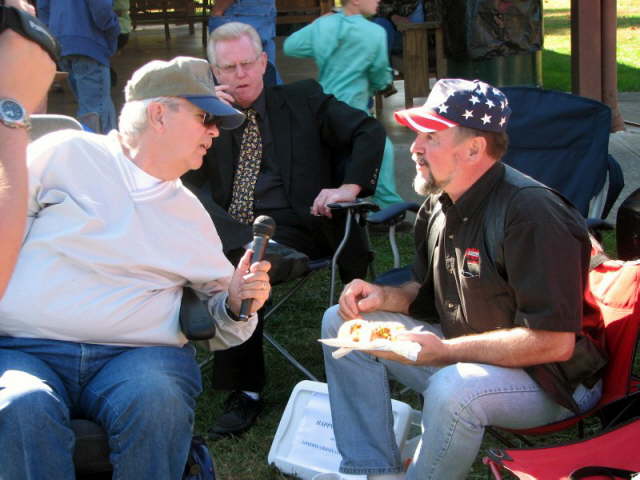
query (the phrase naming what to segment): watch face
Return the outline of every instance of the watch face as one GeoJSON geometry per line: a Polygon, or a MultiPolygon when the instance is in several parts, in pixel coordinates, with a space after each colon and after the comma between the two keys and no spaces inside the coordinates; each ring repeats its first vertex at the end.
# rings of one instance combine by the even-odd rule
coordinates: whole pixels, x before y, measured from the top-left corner
{"type": "Polygon", "coordinates": [[[4,116],[7,120],[14,121],[21,121],[24,117],[24,112],[22,107],[17,102],[10,100],[5,100],[2,104],[2,112],[4,116]]]}

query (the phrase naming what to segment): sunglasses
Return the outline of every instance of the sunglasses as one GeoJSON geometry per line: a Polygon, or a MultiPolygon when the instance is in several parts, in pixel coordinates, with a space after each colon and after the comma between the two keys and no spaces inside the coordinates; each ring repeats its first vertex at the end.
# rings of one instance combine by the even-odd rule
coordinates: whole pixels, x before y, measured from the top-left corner
{"type": "Polygon", "coordinates": [[[207,112],[203,112],[198,116],[201,116],[201,120],[202,124],[206,127],[209,127],[214,126],[219,127],[220,123],[220,118],[214,115],[207,112]]]}

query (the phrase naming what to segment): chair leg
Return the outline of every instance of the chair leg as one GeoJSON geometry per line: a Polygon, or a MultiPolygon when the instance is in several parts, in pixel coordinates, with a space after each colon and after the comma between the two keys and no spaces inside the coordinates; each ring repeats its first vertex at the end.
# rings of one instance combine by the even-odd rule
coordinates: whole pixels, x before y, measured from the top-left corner
{"type": "Polygon", "coordinates": [[[485,429],[486,433],[487,433],[495,439],[504,445],[510,448],[515,448],[515,445],[508,438],[497,431],[494,428],[490,427],[486,427],[485,429]]]}
{"type": "Polygon", "coordinates": [[[378,120],[381,117],[383,108],[383,97],[381,93],[380,92],[376,92],[375,97],[375,116],[378,120]]]}
{"type": "MultiPolygon", "coordinates": [[[[319,381],[317,377],[315,376],[307,369],[285,348],[268,333],[263,330],[263,337],[281,354],[295,367],[309,379],[313,381],[319,381]]],[[[274,305],[267,310],[264,315],[264,320],[265,322],[271,315],[277,311],[282,304],[283,304],[303,286],[315,271],[311,270],[297,280],[293,287],[274,305]]]]}
{"type": "Polygon", "coordinates": [[[315,376],[299,362],[280,344],[269,334],[267,332],[263,332],[263,337],[275,348],[294,366],[300,371],[309,379],[313,381],[319,381],[317,377],[315,376]]]}
{"type": "Polygon", "coordinates": [[[207,44],[208,26],[208,22],[206,19],[202,21],[202,43],[204,48],[206,49],[207,44]]]}
{"type": "Polygon", "coordinates": [[[369,256],[368,273],[369,278],[371,282],[374,282],[377,276],[375,269],[375,253],[371,247],[370,235],[368,226],[365,222],[365,226],[363,229],[363,234],[365,238],[365,243],[367,247],[369,256]]]}
{"type": "Polygon", "coordinates": [[[408,82],[408,76],[405,76],[404,81],[405,106],[406,110],[413,107],[413,98],[411,92],[411,88],[410,79],[408,82]]]}
{"type": "MultiPolygon", "coordinates": [[[[495,428],[489,426],[485,428],[486,432],[504,445],[510,448],[517,448],[517,446],[503,434],[498,432],[495,428]]],[[[516,438],[524,444],[529,447],[533,446],[532,442],[522,435],[512,432],[511,432],[516,438]]]]}
{"type": "Polygon", "coordinates": [[[337,261],[349,237],[351,228],[351,222],[353,215],[351,209],[347,209],[345,224],[345,232],[343,237],[340,243],[336,249],[334,255],[332,259],[331,270],[331,279],[329,301],[329,308],[334,304],[335,293],[335,289],[337,266],[337,261]]]}
{"type": "Polygon", "coordinates": [[[282,304],[283,304],[303,286],[309,278],[314,271],[310,271],[297,280],[293,287],[274,305],[266,310],[264,314],[264,320],[266,321],[271,315],[277,311],[282,304]]]}

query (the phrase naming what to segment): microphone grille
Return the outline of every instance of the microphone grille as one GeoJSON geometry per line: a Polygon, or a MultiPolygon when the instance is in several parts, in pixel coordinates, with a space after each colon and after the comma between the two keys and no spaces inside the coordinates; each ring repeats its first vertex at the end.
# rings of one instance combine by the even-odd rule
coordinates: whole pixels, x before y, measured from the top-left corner
{"type": "Polygon", "coordinates": [[[252,229],[254,236],[265,236],[272,237],[275,231],[276,225],[275,221],[270,217],[266,215],[259,215],[254,221],[252,229]]]}

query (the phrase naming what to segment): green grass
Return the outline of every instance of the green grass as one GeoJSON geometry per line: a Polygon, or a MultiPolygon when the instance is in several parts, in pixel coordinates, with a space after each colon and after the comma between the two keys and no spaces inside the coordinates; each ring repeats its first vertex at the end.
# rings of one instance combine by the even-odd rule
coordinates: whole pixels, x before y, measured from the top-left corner
{"type": "MultiPolygon", "coordinates": [[[[570,35],[570,0],[543,0],[544,14],[543,84],[546,88],[567,91],[571,91],[571,63],[570,56],[571,52],[570,35]]],[[[618,91],[640,91],[640,2],[636,0],[617,0],[617,15],[618,19],[617,38],[618,91]]]]}
{"type": "MultiPolygon", "coordinates": [[[[304,377],[265,341],[265,351],[268,379],[265,391],[266,408],[255,426],[239,438],[220,440],[208,443],[216,461],[220,480],[271,480],[292,478],[267,465],[267,455],[284,408],[292,390],[304,377]]],[[[321,316],[327,306],[329,278],[327,272],[317,274],[298,295],[292,298],[282,311],[269,320],[266,329],[314,374],[324,381],[324,375],[321,348],[318,342],[321,316]]],[[[210,371],[205,370],[204,378],[205,390],[199,401],[196,422],[196,432],[205,432],[220,412],[224,394],[211,389],[210,371]]],[[[377,255],[375,265],[376,271],[380,274],[393,266],[386,236],[373,236],[372,243],[377,255]]],[[[486,478],[486,468],[480,463],[488,448],[498,447],[497,442],[487,435],[483,443],[482,448],[469,479],[479,480],[486,478]]],[[[402,262],[410,262],[412,258],[413,244],[411,234],[399,234],[399,242],[402,262]]],[[[544,444],[570,441],[577,438],[577,430],[571,429],[560,434],[540,439],[537,443],[544,444]]],[[[394,398],[407,402],[415,408],[419,406],[417,395],[411,392],[400,394],[396,388],[394,398]]],[[[610,256],[615,254],[615,236],[608,232],[604,238],[604,245],[610,256]]],[[[276,287],[273,294],[276,299],[282,294],[282,288],[276,287]]],[[[593,428],[594,424],[590,424],[587,428],[593,428]]]]}

